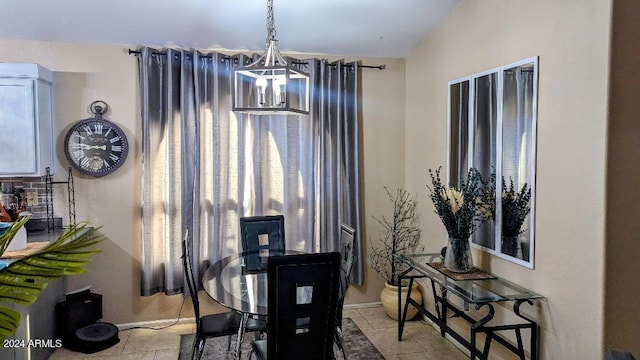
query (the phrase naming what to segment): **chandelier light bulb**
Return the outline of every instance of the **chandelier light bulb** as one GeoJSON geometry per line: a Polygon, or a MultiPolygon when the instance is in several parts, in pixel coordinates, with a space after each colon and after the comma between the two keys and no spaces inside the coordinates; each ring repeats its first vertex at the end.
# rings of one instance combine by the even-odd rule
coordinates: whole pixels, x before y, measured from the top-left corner
{"type": "Polygon", "coordinates": [[[274,96],[274,105],[279,106],[285,101],[286,80],[286,76],[282,75],[276,75],[273,79],[272,84],[272,88],[274,96]]]}
{"type": "Polygon", "coordinates": [[[263,76],[259,76],[256,80],[255,84],[258,89],[259,95],[260,93],[259,103],[264,105],[265,101],[265,94],[268,83],[265,77],[263,76]]]}

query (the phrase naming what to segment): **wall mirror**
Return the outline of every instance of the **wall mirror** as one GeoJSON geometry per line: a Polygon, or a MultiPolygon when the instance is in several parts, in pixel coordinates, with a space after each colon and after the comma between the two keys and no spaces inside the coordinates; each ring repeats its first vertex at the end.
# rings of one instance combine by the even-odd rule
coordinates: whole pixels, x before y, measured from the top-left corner
{"type": "Polygon", "coordinates": [[[449,82],[448,87],[448,140],[448,168],[449,184],[459,186],[470,167],[478,168],[484,179],[490,180],[495,192],[495,209],[492,219],[484,223],[472,236],[472,244],[492,254],[533,269],[534,259],[535,172],[536,119],[538,60],[534,57],[449,82]]]}

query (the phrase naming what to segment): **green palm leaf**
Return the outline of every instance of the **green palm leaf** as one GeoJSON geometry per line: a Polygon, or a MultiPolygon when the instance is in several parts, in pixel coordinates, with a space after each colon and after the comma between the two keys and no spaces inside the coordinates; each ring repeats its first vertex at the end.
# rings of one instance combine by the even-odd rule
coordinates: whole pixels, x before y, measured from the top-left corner
{"type": "Polygon", "coordinates": [[[20,313],[11,309],[0,306],[0,338],[5,339],[3,338],[7,336],[13,334],[20,324],[20,313]]]}
{"type": "Polygon", "coordinates": [[[0,235],[0,255],[4,253],[9,245],[12,239],[30,218],[30,216],[24,216],[26,217],[21,217],[18,221],[14,222],[5,232],[0,235]]]}
{"type": "MultiPolygon", "coordinates": [[[[23,306],[29,306],[33,304],[49,282],[66,275],[82,274],[87,272],[85,266],[91,261],[92,257],[102,251],[88,249],[104,240],[104,236],[99,232],[99,228],[88,227],[86,222],[77,226],[67,230],[55,241],[43,248],[23,258],[16,260],[4,268],[0,269],[0,302],[19,304],[23,306]]],[[[14,333],[20,324],[20,313],[4,306],[0,305],[0,340],[14,333]]],[[[29,218],[25,216],[12,225],[4,234],[0,235],[0,254],[3,254],[13,237],[29,218]]]]}

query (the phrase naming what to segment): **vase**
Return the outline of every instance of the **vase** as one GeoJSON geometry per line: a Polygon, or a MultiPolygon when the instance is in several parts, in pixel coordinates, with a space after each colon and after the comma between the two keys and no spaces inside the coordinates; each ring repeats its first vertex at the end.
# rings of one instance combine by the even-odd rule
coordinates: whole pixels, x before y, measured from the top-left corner
{"type": "Polygon", "coordinates": [[[444,266],[450,271],[458,273],[466,273],[473,269],[473,263],[472,256],[468,239],[459,239],[449,238],[444,258],[444,266]]]}
{"type": "Polygon", "coordinates": [[[521,259],[523,258],[521,243],[520,243],[518,235],[514,236],[502,236],[501,250],[504,254],[521,259]]]}
{"type": "MultiPolygon", "coordinates": [[[[381,292],[380,297],[381,302],[386,314],[394,320],[398,320],[398,285],[391,285],[385,281],[385,286],[381,292]]],[[[414,283],[409,294],[410,298],[420,304],[422,304],[422,294],[418,286],[414,283]]],[[[401,311],[404,311],[404,308],[408,291],[408,286],[401,286],[401,311]]],[[[417,315],[418,309],[411,305],[410,305],[407,311],[406,320],[411,320],[417,315]]]]}

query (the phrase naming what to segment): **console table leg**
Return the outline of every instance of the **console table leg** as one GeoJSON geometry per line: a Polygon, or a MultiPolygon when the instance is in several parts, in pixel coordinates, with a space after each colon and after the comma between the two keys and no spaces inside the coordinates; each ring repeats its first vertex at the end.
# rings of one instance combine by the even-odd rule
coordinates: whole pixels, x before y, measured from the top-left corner
{"type": "Polygon", "coordinates": [[[520,329],[516,329],[515,331],[516,335],[518,350],[520,351],[519,356],[522,359],[520,360],[525,360],[525,353],[523,345],[521,331],[520,329]]]}
{"type": "MultiPolygon", "coordinates": [[[[537,341],[538,327],[536,322],[520,313],[520,308],[521,304],[526,302],[530,305],[533,305],[533,302],[529,300],[518,300],[514,302],[514,313],[519,317],[525,320],[529,323],[529,327],[531,331],[531,337],[530,348],[531,360],[537,360],[537,341]]],[[[524,350],[522,347],[521,358],[524,359],[524,350]]],[[[520,346],[521,341],[520,339],[519,344],[520,346]]]]}
{"type": "Polygon", "coordinates": [[[440,315],[440,319],[443,325],[440,328],[442,337],[445,337],[446,333],[446,329],[448,328],[447,319],[447,310],[448,306],[447,299],[447,291],[445,288],[441,288],[441,294],[440,301],[442,306],[440,315]]]}
{"type": "Polygon", "coordinates": [[[495,310],[492,304],[488,303],[477,305],[476,309],[479,309],[486,305],[490,310],[486,316],[472,324],[471,329],[471,338],[470,351],[471,355],[470,359],[475,360],[477,351],[476,344],[476,336],[478,331],[486,333],[486,336],[484,349],[484,353],[480,354],[482,359],[486,359],[488,356],[488,351],[492,337],[492,332],[482,331],[485,324],[492,320],[495,314],[495,310]]]}
{"type": "Polygon", "coordinates": [[[444,310],[444,304],[443,298],[446,298],[446,295],[444,295],[445,289],[442,287],[440,287],[441,291],[441,296],[438,295],[435,284],[433,280],[431,280],[431,285],[434,302],[435,313],[436,317],[440,322],[439,326],[442,338],[445,336],[445,331],[443,326],[441,325],[446,315],[442,315],[444,310]],[[441,310],[441,303],[443,307],[441,310]]]}
{"type": "Polygon", "coordinates": [[[484,359],[488,359],[488,356],[490,349],[491,342],[493,337],[493,333],[486,333],[486,337],[485,344],[482,354],[484,359]]]}
{"type": "Polygon", "coordinates": [[[401,307],[402,303],[401,291],[402,277],[399,277],[398,282],[399,280],[398,287],[398,312],[399,318],[398,327],[399,325],[398,332],[398,341],[402,341],[402,336],[404,324],[405,323],[409,305],[409,295],[413,285],[414,279],[409,277],[409,284],[408,288],[407,297],[405,301],[403,312],[401,307]]]}
{"type": "Polygon", "coordinates": [[[537,354],[537,334],[538,330],[537,328],[537,324],[534,323],[533,327],[531,329],[531,341],[530,348],[531,358],[532,360],[536,360],[538,359],[537,354]]]}
{"type": "Polygon", "coordinates": [[[399,317],[398,324],[398,341],[402,341],[402,337],[404,322],[405,318],[401,312],[401,289],[402,277],[399,277],[398,280],[398,286],[397,284],[398,290],[397,288],[398,297],[397,302],[398,300],[398,313],[399,317]]]}

